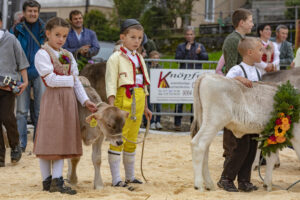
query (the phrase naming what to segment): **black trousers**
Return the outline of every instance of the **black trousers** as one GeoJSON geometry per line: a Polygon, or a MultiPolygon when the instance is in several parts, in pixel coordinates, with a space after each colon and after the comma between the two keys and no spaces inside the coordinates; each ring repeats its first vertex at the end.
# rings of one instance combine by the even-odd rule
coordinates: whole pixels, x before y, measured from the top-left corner
{"type": "Polygon", "coordinates": [[[3,90],[0,89],[0,159],[4,160],[5,156],[5,147],[3,135],[2,125],[4,125],[7,131],[7,135],[10,147],[15,148],[19,143],[19,134],[17,128],[16,118],[14,113],[15,101],[15,95],[11,92],[3,90]]]}
{"type": "Polygon", "coordinates": [[[226,156],[230,156],[231,155],[233,150],[236,146],[236,138],[230,130],[226,128],[224,128],[223,139],[223,147],[224,151],[223,156],[226,160],[226,156]]]}
{"type": "Polygon", "coordinates": [[[238,182],[250,182],[252,165],[254,161],[257,149],[257,146],[258,142],[252,138],[257,137],[258,137],[258,134],[248,134],[246,135],[245,135],[241,138],[236,138],[234,137],[236,144],[235,148],[231,149],[231,155],[227,154],[226,156],[226,160],[228,160],[224,163],[224,167],[222,175],[224,177],[231,180],[235,180],[236,176],[238,176],[238,182]]]}

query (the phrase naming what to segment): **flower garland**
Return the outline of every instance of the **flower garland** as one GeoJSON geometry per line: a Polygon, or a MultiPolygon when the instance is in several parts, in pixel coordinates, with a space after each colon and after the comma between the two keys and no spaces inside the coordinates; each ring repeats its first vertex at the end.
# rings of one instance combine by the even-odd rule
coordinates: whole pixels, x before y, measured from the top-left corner
{"type": "Polygon", "coordinates": [[[272,116],[270,120],[267,124],[265,128],[262,132],[259,138],[255,138],[259,141],[261,141],[259,148],[261,149],[264,156],[268,155],[272,152],[276,152],[278,150],[291,145],[290,139],[293,137],[292,133],[293,127],[293,123],[299,121],[300,109],[300,95],[295,88],[291,85],[289,81],[287,83],[277,87],[278,89],[274,97],[274,106],[273,104],[274,109],[271,114],[272,116]]]}
{"type": "Polygon", "coordinates": [[[59,60],[61,64],[70,64],[71,58],[70,60],[70,56],[66,53],[61,53],[59,56],[59,60]]]}

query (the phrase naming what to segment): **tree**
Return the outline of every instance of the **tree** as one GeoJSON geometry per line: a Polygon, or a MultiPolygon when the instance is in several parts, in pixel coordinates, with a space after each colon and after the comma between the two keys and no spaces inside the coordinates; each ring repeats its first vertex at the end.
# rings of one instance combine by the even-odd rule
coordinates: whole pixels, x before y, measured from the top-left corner
{"type": "MultiPolygon", "coordinates": [[[[293,19],[291,20],[295,19],[295,8],[289,8],[285,11],[285,15],[287,19],[293,19]]],[[[285,3],[286,7],[292,7],[299,6],[300,9],[300,1],[300,0],[286,0],[285,3]]],[[[299,8],[298,10],[298,14],[297,18],[300,19],[300,10],[299,8]]]]}
{"type": "Polygon", "coordinates": [[[115,27],[108,21],[103,13],[98,10],[92,10],[85,14],[84,17],[84,26],[94,31],[95,31],[96,34],[98,38],[98,40],[105,41],[117,41],[119,37],[119,29],[115,27]]]}
{"type": "Polygon", "coordinates": [[[139,19],[146,6],[149,2],[149,0],[114,0],[115,6],[120,19],[124,19],[122,20],[129,18],[139,19]]]}
{"type": "Polygon", "coordinates": [[[144,12],[142,16],[140,21],[144,28],[145,33],[151,38],[152,37],[158,33],[158,30],[162,28],[162,26],[165,26],[170,27],[171,23],[172,25],[172,21],[171,19],[167,14],[166,9],[160,7],[154,6],[153,6],[144,12]]]}

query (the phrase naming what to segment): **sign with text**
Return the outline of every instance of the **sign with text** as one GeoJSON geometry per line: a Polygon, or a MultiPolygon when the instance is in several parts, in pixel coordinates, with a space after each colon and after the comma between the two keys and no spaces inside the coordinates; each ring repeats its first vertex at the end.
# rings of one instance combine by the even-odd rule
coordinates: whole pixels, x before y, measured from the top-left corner
{"type": "Polygon", "coordinates": [[[181,103],[186,104],[193,103],[193,91],[194,83],[199,76],[204,73],[215,73],[215,70],[191,69],[150,69],[150,79],[151,83],[150,88],[150,103],[181,103]]]}

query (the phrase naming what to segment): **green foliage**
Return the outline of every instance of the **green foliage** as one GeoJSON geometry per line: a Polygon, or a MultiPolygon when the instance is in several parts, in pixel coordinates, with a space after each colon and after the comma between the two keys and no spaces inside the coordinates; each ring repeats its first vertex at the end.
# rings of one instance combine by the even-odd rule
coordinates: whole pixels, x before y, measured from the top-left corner
{"type": "Polygon", "coordinates": [[[261,136],[256,140],[261,141],[260,147],[264,156],[276,151],[285,147],[291,145],[290,139],[293,137],[292,133],[293,127],[293,123],[299,121],[300,107],[300,95],[295,88],[291,85],[289,81],[287,83],[277,87],[278,89],[274,97],[274,106],[273,104],[274,109],[271,114],[272,117],[261,134],[261,136]],[[289,116],[291,121],[290,128],[286,132],[284,136],[286,139],[286,141],[282,143],[271,144],[267,143],[269,138],[274,137],[275,127],[277,123],[276,122],[279,118],[279,113],[284,113],[285,117],[289,116]]]}
{"type": "MultiPolygon", "coordinates": [[[[288,8],[287,10],[286,8],[285,15],[287,19],[291,19],[294,20],[295,18],[295,8],[288,8]]],[[[286,6],[288,7],[299,6],[300,9],[300,1],[300,0],[286,0],[285,3],[286,6]]],[[[298,10],[298,17],[296,18],[300,19],[300,10],[299,8],[298,10]]]]}
{"type": "Polygon", "coordinates": [[[144,13],[141,18],[141,21],[140,21],[144,28],[145,32],[150,38],[158,34],[158,29],[161,29],[164,25],[168,26],[171,24],[171,20],[167,14],[167,12],[164,8],[153,6],[144,13]],[[164,20],[161,19],[163,18],[164,20]]]}
{"type": "Polygon", "coordinates": [[[149,1],[150,0],[114,0],[114,3],[118,14],[120,19],[126,19],[130,18],[139,19],[141,15],[142,11],[143,12],[146,5],[149,1]]]}
{"type": "Polygon", "coordinates": [[[82,56],[78,56],[80,57],[77,59],[77,65],[79,72],[88,64],[88,59],[82,56]]]}
{"type": "Polygon", "coordinates": [[[84,26],[94,31],[95,31],[96,34],[98,38],[98,40],[105,41],[117,41],[119,37],[119,29],[112,26],[103,13],[98,10],[92,10],[85,14],[84,17],[84,26]]]}

